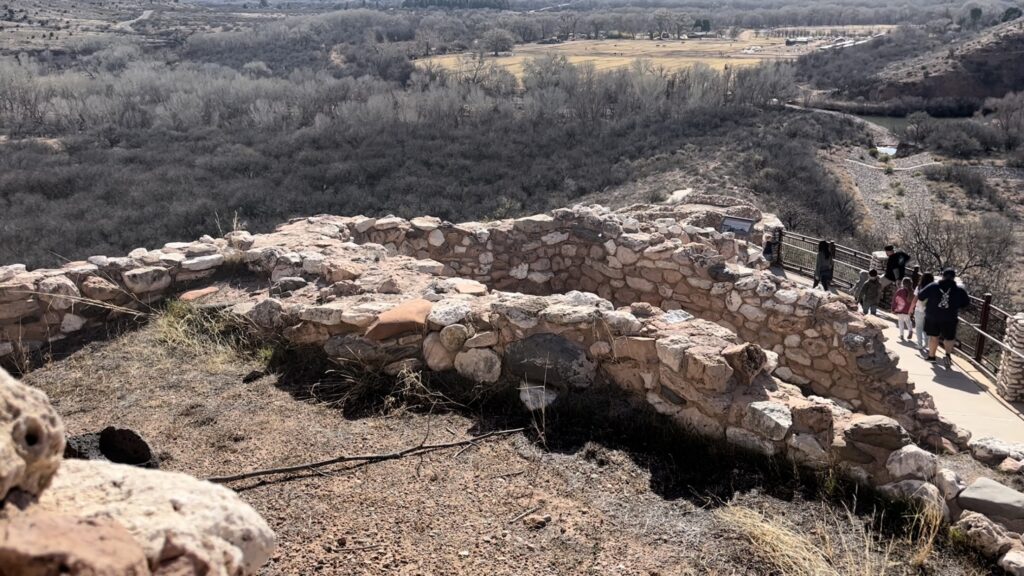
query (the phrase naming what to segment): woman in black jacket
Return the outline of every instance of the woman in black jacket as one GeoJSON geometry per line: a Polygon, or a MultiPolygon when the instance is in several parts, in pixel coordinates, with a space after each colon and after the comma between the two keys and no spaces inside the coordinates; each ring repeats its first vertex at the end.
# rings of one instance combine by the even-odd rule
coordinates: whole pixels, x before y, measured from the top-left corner
{"type": "Polygon", "coordinates": [[[834,258],[833,249],[831,243],[825,240],[821,240],[818,245],[814,274],[814,284],[811,288],[816,288],[820,283],[824,290],[828,291],[832,282],[834,270],[834,258]]]}

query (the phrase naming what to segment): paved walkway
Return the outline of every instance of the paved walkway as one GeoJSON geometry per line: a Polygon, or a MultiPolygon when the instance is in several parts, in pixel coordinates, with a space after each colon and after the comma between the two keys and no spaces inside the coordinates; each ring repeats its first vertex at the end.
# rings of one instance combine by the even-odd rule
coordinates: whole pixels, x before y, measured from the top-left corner
{"type": "MultiPolygon", "coordinates": [[[[954,356],[954,366],[948,370],[940,363],[928,363],[920,353],[916,343],[901,341],[895,323],[885,330],[888,348],[898,354],[900,368],[907,370],[916,390],[931,393],[939,413],[963,428],[972,432],[973,437],[994,436],[1009,442],[1024,442],[1024,418],[1018,408],[1002,400],[995,392],[994,384],[969,362],[961,357],[954,356]]],[[[944,352],[939,352],[940,361],[944,352]]]]}
{"type": "MultiPolygon", "coordinates": [[[[919,352],[916,343],[901,341],[894,318],[883,314],[882,319],[889,321],[890,325],[884,332],[887,339],[886,347],[899,355],[899,367],[907,371],[916,390],[930,393],[940,414],[972,433],[972,437],[994,436],[1008,442],[1024,442],[1024,405],[1011,405],[996,394],[994,383],[968,361],[960,356],[954,356],[954,366],[947,371],[941,363],[928,363],[919,352]]],[[[807,286],[811,285],[811,280],[798,274],[772,269],[777,274],[807,286]]],[[[940,351],[938,355],[941,361],[944,353],[940,351]]]]}
{"type": "MultiPolygon", "coordinates": [[[[910,171],[917,170],[921,168],[930,166],[941,165],[941,163],[933,161],[908,167],[891,167],[893,172],[910,171]]],[[[875,166],[855,160],[847,158],[846,161],[850,163],[858,165],[874,170],[884,171],[889,166],[875,166]]]]}

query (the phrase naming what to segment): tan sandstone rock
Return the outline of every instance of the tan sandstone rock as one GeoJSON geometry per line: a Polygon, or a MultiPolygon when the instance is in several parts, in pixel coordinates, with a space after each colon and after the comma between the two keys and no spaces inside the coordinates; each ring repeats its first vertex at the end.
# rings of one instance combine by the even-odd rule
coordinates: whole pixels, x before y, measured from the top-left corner
{"type": "Polygon", "coordinates": [[[63,423],[44,393],[19,382],[0,369],[0,500],[5,499],[14,488],[37,496],[47,487],[59,466],[65,443],[63,423]]]}
{"type": "Polygon", "coordinates": [[[142,547],[151,569],[157,571],[162,566],[188,565],[199,568],[198,573],[223,576],[255,573],[270,557],[276,547],[276,537],[261,517],[233,491],[184,474],[144,469],[98,461],[67,460],[62,465],[51,486],[42,494],[38,506],[41,510],[88,519],[111,518],[122,524],[142,547]]]}

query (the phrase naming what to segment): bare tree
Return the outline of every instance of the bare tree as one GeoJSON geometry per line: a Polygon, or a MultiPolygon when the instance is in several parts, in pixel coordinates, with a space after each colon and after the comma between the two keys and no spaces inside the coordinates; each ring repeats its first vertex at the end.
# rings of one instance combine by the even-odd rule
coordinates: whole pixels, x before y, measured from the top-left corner
{"type": "Polygon", "coordinates": [[[485,33],[481,40],[482,45],[487,51],[492,52],[495,57],[501,52],[511,51],[514,46],[515,38],[509,31],[501,29],[491,29],[485,33]]]}
{"type": "Polygon", "coordinates": [[[974,287],[997,294],[1005,294],[1008,286],[1009,272],[1007,257],[1013,252],[1016,241],[1010,224],[1002,217],[993,215],[976,218],[959,217],[943,218],[928,212],[917,212],[905,218],[903,224],[903,248],[912,254],[924,270],[940,271],[951,266],[974,287]]]}
{"type": "Polygon", "coordinates": [[[1002,98],[986,100],[985,106],[993,110],[993,115],[997,125],[1003,133],[1008,148],[1016,148],[1024,139],[1024,92],[1014,92],[1006,95],[1002,98]]]}

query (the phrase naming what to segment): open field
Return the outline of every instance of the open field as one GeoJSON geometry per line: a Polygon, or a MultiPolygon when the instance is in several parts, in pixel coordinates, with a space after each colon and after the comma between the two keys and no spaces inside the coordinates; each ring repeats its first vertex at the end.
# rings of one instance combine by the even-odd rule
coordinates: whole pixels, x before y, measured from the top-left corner
{"type": "MultiPolygon", "coordinates": [[[[487,54],[486,59],[493,62],[518,76],[522,74],[524,64],[527,60],[551,54],[564,56],[574,64],[590,62],[600,71],[614,69],[628,66],[637,59],[643,59],[670,70],[676,70],[700,63],[719,69],[735,66],[753,66],[765,60],[792,59],[813,49],[822,42],[801,46],[786,46],[783,38],[748,38],[744,39],[672,40],[580,40],[551,45],[531,44],[517,45],[513,53],[494,57],[487,54]]],[[[421,63],[432,62],[449,69],[458,69],[473,54],[452,54],[420,60],[421,63]]]]}

